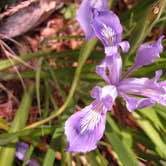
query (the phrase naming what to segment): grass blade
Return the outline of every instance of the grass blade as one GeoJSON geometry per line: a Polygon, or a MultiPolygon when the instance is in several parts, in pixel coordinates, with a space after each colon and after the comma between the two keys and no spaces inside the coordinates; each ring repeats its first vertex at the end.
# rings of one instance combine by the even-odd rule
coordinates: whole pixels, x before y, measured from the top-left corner
{"type": "MultiPolygon", "coordinates": [[[[9,131],[10,133],[18,131],[23,128],[25,127],[28,117],[31,104],[32,100],[33,88],[32,84],[27,91],[25,93],[22,99],[19,109],[18,109],[14,119],[11,127],[9,131]]],[[[12,166],[13,161],[15,156],[16,146],[17,141],[18,143],[18,139],[15,139],[13,142],[13,146],[9,147],[4,147],[1,149],[0,156],[0,165],[5,166],[12,166]]]]}

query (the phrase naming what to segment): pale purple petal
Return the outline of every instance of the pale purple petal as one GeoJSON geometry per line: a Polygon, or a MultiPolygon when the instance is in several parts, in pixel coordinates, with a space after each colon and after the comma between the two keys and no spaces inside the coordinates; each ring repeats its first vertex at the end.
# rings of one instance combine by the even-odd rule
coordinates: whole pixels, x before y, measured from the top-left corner
{"type": "Polygon", "coordinates": [[[104,107],[106,107],[107,110],[111,109],[114,102],[118,94],[117,89],[115,86],[111,85],[106,85],[108,86],[104,86],[102,89],[101,94],[99,100],[103,103],[104,107]]]}
{"type": "MultiPolygon", "coordinates": [[[[28,144],[23,142],[19,142],[17,145],[16,152],[16,154],[15,154],[18,159],[22,161],[23,161],[29,149],[29,145],[28,144]]],[[[39,166],[39,165],[38,161],[32,158],[30,158],[26,163],[27,165],[34,166],[39,166]]]]}
{"type": "Polygon", "coordinates": [[[86,41],[87,40],[88,40],[96,36],[95,35],[95,34],[92,28],[90,22],[91,24],[91,20],[93,16],[92,9],[90,6],[90,4],[89,0],[83,0],[78,10],[77,11],[77,19],[81,26],[85,34],[86,41]]]}
{"type": "Polygon", "coordinates": [[[101,102],[106,109],[108,110],[112,108],[112,103],[113,105],[114,101],[118,94],[116,87],[113,85],[107,85],[102,88],[98,86],[96,86],[92,89],[91,94],[91,95],[95,100],[96,98],[96,102],[101,102]]]}
{"type": "Polygon", "coordinates": [[[105,52],[106,56],[111,56],[116,54],[120,51],[118,49],[120,48],[116,45],[114,46],[109,46],[105,47],[105,52]]]}
{"type": "Polygon", "coordinates": [[[120,82],[117,88],[119,92],[130,94],[138,95],[140,96],[144,96],[150,98],[150,99],[159,103],[166,106],[166,91],[165,87],[160,85],[160,83],[157,83],[157,79],[159,79],[161,72],[162,71],[157,71],[155,77],[151,79],[145,78],[131,78],[124,80],[120,82]]]}
{"type": "Polygon", "coordinates": [[[162,74],[162,70],[159,70],[155,72],[155,77],[150,80],[152,83],[157,83],[157,82],[160,78],[162,74]]]}
{"type": "Polygon", "coordinates": [[[128,41],[123,41],[117,44],[122,48],[123,52],[126,52],[124,53],[128,52],[129,48],[130,50],[130,45],[128,41]]]}
{"type": "Polygon", "coordinates": [[[19,142],[17,146],[16,152],[16,156],[19,160],[23,160],[28,151],[29,147],[29,145],[28,144],[23,142],[19,142]]]}
{"type": "Polygon", "coordinates": [[[166,88],[166,81],[161,81],[163,82],[159,82],[159,85],[166,88]]]}
{"type": "Polygon", "coordinates": [[[118,95],[116,87],[111,85],[104,86],[106,87],[101,88],[97,86],[92,91],[92,96],[97,99],[91,104],[80,111],[74,114],[66,121],[65,126],[65,133],[67,137],[67,142],[68,142],[66,151],[81,152],[87,152],[92,150],[96,148],[98,142],[102,137],[104,132],[106,119],[106,113],[112,106],[116,97],[118,95]]]}
{"type": "Polygon", "coordinates": [[[92,89],[91,94],[91,96],[95,99],[99,99],[102,92],[102,88],[98,86],[96,86],[92,89]]]}
{"type": "Polygon", "coordinates": [[[118,84],[120,80],[121,76],[122,68],[122,60],[120,54],[117,54],[109,58],[109,56],[106,56],[106,60],[108,65],[109,65],[109,69],[110,73],[109,72],[110,76],[111,84],[114,85],[118,84]]]}
{"type": "Polygon", "coordinates": [[[87,40],[89,40],[95,37],[95,34],[91,26],[91,22],[94,16],[97,11],[108,9],[108,4],[107,0],[83,0],[78,10],[77,11],[77,19],[81,26],[85,34],[86,41],[87,40]]]}
{"type": "Polygon", "coordinates": [[[111,11],[106,10],[104,11],[100,11],[98,15],[95,16],[91,23],[93,28],[96,35],[101,41],[104,45],[105,47],[107,46],[111,46],[115,45],[120,42],[121,42],[122,34],[122,27],[120,23],[120,21],[116,14],[111,11]]]}
{"type": "Polygon", "coordinates": [[[97,104],[99,105],[90,104],[92,105],[87,106],[82,110],[74,114],[66,121],[65,126],[65,133],[67,137],[67,141],[68,143],[66,151],[77,152],[84,152],[82,153],[88,152],[95,149],[99,140],[102,138],[104,132],[106,120],[106,114],[104,113],[102,113],[103,109],[101,103],[97,104]]]}
{"type": "Polygon", "coordinates": [[[164,37],[165,36],[161,36],[155,43],[151,44],[142,44],[139,48],[136,55],[136,59],[134,64],[129,70],[127,75],[128,75],[134,70],[143,66],[148,65],[154,62],[155,60],[156,59],[160,57],[160,55],[159,54],[163,51],[162,40],[164,37]]]}
{"type": "Polygon", "coordinates": [[[108,0],[89,0],[91,8],[94,8],[100,11],[101,10],[107,10],[108,8],[108,0]]]}
{"type": "Polygon", "coordinates": [[[100,65],[96,66],[96,73],[103,78],[106,83],[110,84],[111,83],[109,77],[108,73],[107,75],[108,66],[106,62],[105,63],[105,58],[101,63],[100,65]]]}
{"type": "Polygon", "coordinates": [[[149,98],[137,98],[133,97],[123,94],[120,95],[124,98],[124,99],[126,102],[126,106],[128,110],[129,111],[131,112],[137,109],[140,109],[151,106],[154,106],[155,102],[149,98]]]}
{"type": "Polygon", "coordinates": [[[102,77],[107,83],[114,85],[118,84],[120,80],[122,68],[122,60],[120,56],[120,54],[116,53],[118,54],[115,54],[111,56],[107,55],[101,64],[96,67],[96,73],[102,77]]]}
{"type": "Polygon", "coordinates": [[[119,52],[119,47],[121,47],[122,51],[126,53],[126,51],[127,53],[130,47],[130,45],[128,41],[123,41],[119,43],[117,43],[117,45],[110,46],[106,46],[105,48],[105,52],[106,56],[111,56],[117,54],[119,54],[120,50],[119,52]]]}

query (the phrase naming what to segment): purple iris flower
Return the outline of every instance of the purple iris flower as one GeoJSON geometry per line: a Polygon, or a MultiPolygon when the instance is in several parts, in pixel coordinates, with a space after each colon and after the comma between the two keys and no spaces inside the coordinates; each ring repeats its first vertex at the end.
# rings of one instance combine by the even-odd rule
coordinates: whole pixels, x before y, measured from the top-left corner
{"type": "MultiPolygon", "coordinates": [[[[19,142],[17,146],[16,152],[16,156],[19,160],[23,161],[28,151],[29,147],[29,145],[28,144],[23,142],[19,142]]],[[[26,162],[27,165],[34,166],[39,166],[39,163],[35,160],[31,158],[26,162]]]]}
{"type": "MultiPolygon", "coordinates": [[[[66,121],[65,126],[65,133],[67,137],[67,151],[82,152],[87,152],[95,149],[99,140],[102,138],[104,132],[106,120],[106,112],[111,109],[117,96],[119,95],[125,99],[126,103],[127,109],[131,112],[137,109],[146,108],[144,107],[153,106],[157,102],[161,104],[166,106],[166,82],[157,82],[161,75],[163,71],[156,71],[155,77],[151,79],[147,78],[131,78],[121,77],[122,67],[122,62],[121,57],[116,46],[115,50],[111,47],[108,53],[105,58],[100,65],[97,66],[96,72],[106,81],[107,85],[102,88],[97,86],[93,89],[91,95],[95,99],[92,103],[84,108],[80,111],[74,114],[66,121]],[[112,52],[111,54],[110,50],[114,50],[112,52]]],[[[136,59],[134,64],[128,72],[127,76],[134,70],[145,65],[152,63],[155,59],[159,57],[159,53],[162,52],[163,48],[161,44],[162,36],[158,41],[153,44],[144,44],[140,46],[136,55],[136,59]]]]}

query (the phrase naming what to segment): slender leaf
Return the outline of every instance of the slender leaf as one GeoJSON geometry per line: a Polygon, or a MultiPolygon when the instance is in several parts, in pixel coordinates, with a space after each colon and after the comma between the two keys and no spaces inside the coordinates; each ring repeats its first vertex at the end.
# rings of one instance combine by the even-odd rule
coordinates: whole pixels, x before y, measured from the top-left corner
{"type": "MultiPolygon", "coordinates": [[[[11,127],[9,131],[10,133],[18,131],[23,128],[26,124],[28,117],[31,104],[32,100],[33,86],[32,84],[27,91],[25,93],[22,99],[20,106],[14,119],[11,127]]],[[[14,159],[16,148],[16,144],[18,141],[18,139],[14,139],[16,140],[12,142],[15,144],[11,147],[3,147],[0,152],[0,165],[5,166],[10,166],[14,165],[12,164],[14,159]]]]}

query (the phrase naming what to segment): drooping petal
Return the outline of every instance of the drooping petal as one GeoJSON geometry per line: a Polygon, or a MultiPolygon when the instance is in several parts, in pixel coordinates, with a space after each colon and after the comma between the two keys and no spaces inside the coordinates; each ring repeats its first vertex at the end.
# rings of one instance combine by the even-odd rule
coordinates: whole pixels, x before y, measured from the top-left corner
{"type": "Polygon", "coordinates": [[[82,110],[74,114],[66,121],[65,126],[65,133],[67,137],[67,141],[68,143],[66,151],[79,152],[84,152],[82,153],[88,152],[95,149],[99,140],[102,138],[104,132],[106,119],[106,114],[104,113],[103,115],[102,110],[102,105],[100,105],[101,103],[97,104],[99,105],[90,104],[92,105],[87,106],[82,110]]]}
{"type": "Polygon", "coordinates": [[[68,151],[79,152],[87,152],[92,150],[95,149],[98,142],[101,138],[103,135],[105,127],[106,116],[106,112],[111,108],[114,102],[114,101],[118,94],[115,86],[108,85],[102,88],[101,88],[97,86],[92,91],[92,96],[97,99],[96,100],[88,106],[85,107],[85,108],[78,112],[74,114],[66,121],[65,126],[65,133],[67,137],[67,139],[68,145],[66,150],[68,151]]]}
{"type": "Polygon", "coordinates": [[[121,94],[121,95],[124,99],[126,102],[126,106],[128,110],[129,111],[131,112],[137,109],[140,109],[151,106],[154,106],[155,102],[149,98],[139,98],[131,97],[125,94],[121,94]]]}
{"type": "Polygon", "coordinates": [[[92,27],[96,35],[101,41],[104,45],[105,47],[110,46],[116,45],[117,43],[121,42],[122,34],[122,27],[120,23],[119,19],[116,14],[111,11],[105,10],[104,11],[100,11],[98,15],[95,16],[91,23],[92,25],[92,27]]]}
{"type": "Polygon", "coordinates": [[[165,36],[161,36],[155,43],[151,44],[142,44],[139,48],[137,52],[135,61],[134,65],[130,68],[127,75],[128,75],[134,70],[143,66],[148,65],[154,62],[155,60],[156,59],[160,57],[159,53],[160,54],[163,51],[162,40],[164,37],[165,36]]]}
{"type": "Polygon", "coordinates": [[[90,40],[90,39],[95,37],[95,34],[91,26],[91,20],[93,19],[95,12],[94,14],[94,10],[104,10],[108,8],[108,4],[107,0],[83,0],[78,10],[77,11],[77,19],[81,26],[85,34],[85,36],[86,40],[90,40]]]}
{"type": "Polygon", "coordinates": [[[166,90],[164,86],[160,85],[161,84],[157,82],[157,80],[161,74],[161,71],[157,71],[155,77],[151,79],[145,78],[131,78],[121,81],[119,85],[118,86],[118,91],[129,94],[139,95],[140,96],[144,96],[150,98],[150,99],[159,103],[166,106],[166,90]]]}

